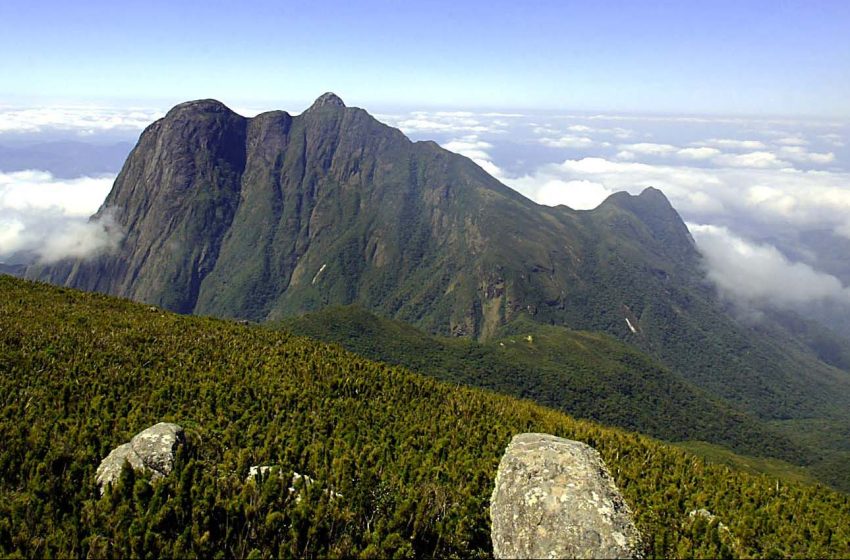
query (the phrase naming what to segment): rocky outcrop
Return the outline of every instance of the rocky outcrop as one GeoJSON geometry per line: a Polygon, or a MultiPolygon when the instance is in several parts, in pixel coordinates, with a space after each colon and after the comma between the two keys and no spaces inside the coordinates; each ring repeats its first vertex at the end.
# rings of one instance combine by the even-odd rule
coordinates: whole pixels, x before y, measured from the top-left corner
{"type": "Polygon", "coordinates": [[[617,489],[597,451],[585,444],[545,434],[526,433],[515,436],[508,446],[500,463],[491,500],[492,539],[495,558],[624,558],[641,557],[640,536],[632,520],[629,508],[617,489]]]}
{"type": "Polygon", "coordinates": [[[130,442],[123,444],[112,450],[109,454],[100,464],[96,472],[96,479],[102,493],[108,484],[113,483],[118,479],[125,461],[135,470],[152,473],[152,479],[167,476],[172,471],[174,463],[174,456],[177,448],[184,440],[183,428],[176,424],[162,422],[150,427],[135,435],[130,442]]]}

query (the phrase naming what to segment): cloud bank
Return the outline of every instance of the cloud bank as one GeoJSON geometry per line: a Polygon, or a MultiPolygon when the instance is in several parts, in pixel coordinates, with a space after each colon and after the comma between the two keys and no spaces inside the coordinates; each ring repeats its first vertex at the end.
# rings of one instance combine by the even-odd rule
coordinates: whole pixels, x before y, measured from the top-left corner
{"type": "Polygon", "coordinates": [[[507,184],[534,200],[543,203],[542,194],[552,200],[554,185],[563,185],[563,193],[556,199],[561,203],[579,209],[594,208],[609,194],[624,190],[636,194],[649,185],[661,189],[685,218],[695,222],[729,224],[741,220],[779,227],[814,228],[827,228],[850,238],[850,173],[841,171],[802,170],[791,167],[778,167],[773,158],[749,154],[716,158],[713,167],[698,167],[687,164],[652,164],[595,157],[585,157],[542,166],[529,175],[504,180],[507,184]],[[588,186],[582,193],[581,185],[588,186]]]}
{"type": "Polygon", "coordinates": [[[115,248],[124,235],[114,222],[111,213],[107,212],[97,221],[89,221],[88,217],[97,210],[110,190],[115,177],[85,177],[69,180],[60,180],[43,171],[23,171],[10,173],[0,172],[0,261],[20,252],[32,253],[42,262],[51,262],[67,257],[84,258],[93,256],[115,248]]]}
{"type": "Polygon", "coordinates": [[[518,114],[502,113],[478,113],[466,111],[416,111],[403,115],[380,114],[375,117],[401,130],[406,134],[431,134],[450,133],[479,134],[483,133],[498,134],[503,132],[511,125],[510,121],[523,116],[518,114]]]}
{"type": "Polygon", "coordinates": [[[723,294],[740,303],[761,306],[765,304],[780,307],[798,307],[819,301],[830,300],[850,304],[850,288],[843,286],[838,278],[816,270],[804,263],[790,261],[776,248],[767,244],[752,243],[730,232],[727,228],[710,225],[687,224],[707,265],[707,276],[723,294]]]}
{"type": "Polygon", "coordinates": [[[20,108],[0,106],[0,135],[11,132],[22,133],[36,133],[53,130],[76,131],[81,137],[114,130],[140,131],[164,114],[161,110],[145,108],[132,108],[128,109],[94,106],[55,106],[20,108]]]}

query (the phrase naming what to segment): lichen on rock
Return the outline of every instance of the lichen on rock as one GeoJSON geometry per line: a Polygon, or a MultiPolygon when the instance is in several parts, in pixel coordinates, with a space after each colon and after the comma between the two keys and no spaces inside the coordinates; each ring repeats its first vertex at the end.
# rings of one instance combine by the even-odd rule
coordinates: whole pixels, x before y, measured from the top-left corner
{"type": "Polygon", "coordinates": [[[167,476],[172,471],[174,463],[174,456],[177,446],[184,441],[184,435],[183,428],[177,424],[161,422],[138,433],[130,441],[115,448],[109,454],[99,465],[96,472],[97,483],[102,494],[108,484],[115,482],[119,477],[125,461],[135,470],[152,473],[152,479],[167,476]]]}
{"type": "Polygon", "coordinates": [[[620,494],[597,451],[585,444],[545,434],[519,434],[510,442],[500,463],[491,500],[492,538],[494,554],[497,558],[624,558],[641,557],[640,536],[631,518],[630,509],[620,494]]]}

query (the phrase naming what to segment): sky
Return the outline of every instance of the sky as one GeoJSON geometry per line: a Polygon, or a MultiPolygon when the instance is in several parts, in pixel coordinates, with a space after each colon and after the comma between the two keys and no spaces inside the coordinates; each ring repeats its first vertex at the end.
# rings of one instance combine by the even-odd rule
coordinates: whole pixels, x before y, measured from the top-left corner
{"type": "Polygon", "coordinates": [[[637,194],[650,185],[662,190],[687,224],[703,256],[706,279],[734,304],[749,311],[770,305],[811,313],[850,336],[850,11],[849,1],[581,1],[325,2],[150,0],[142,2],[3,0],[0,13],[0,264],[33,258],[47,262],[69,256],[86,257],[112,249],[124,234],[106,211],[99,222],[88,219],[102,204],[126,156],[144,128],[178,102],[212,96],[246,117],[275,108],[298,114],[323,92],[332,91],[416,140],[431,140],[469,158],[504,183],[540,204],[590,210],[617,190],[637,194]]]}
{"type": "Polygon", "coordinates": [[[705,114],[806,115],[850,118],[850,3],[845,0],[624,1],[601,0],[457,1],[328,0],[324,1],[112,0],[4,0],[0,5],[0,100],[17,105],[40,100],[164,104],[211,96],[230,104],[262,104],[274,109],[307,103],[324,91],[334,91],[353,105],[375,108],[403,107],[502,108],[705,114]]]}

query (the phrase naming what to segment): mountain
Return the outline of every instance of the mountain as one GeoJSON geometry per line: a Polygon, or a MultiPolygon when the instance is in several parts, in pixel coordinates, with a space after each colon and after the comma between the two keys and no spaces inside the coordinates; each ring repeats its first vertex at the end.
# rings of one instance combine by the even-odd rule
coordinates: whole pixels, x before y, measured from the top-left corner
{"type": "Polygon", "coordinates": [[[377,121],[362,109],[346,107],[336,95],[325,94],[299,116],[276,110],[245,119],[213,99],[182,103],[144,131],[94,220],[110,217],[111,228],[123,237],[114,252],[93,258],[29,267],[25,276],[66,286],[109,293],[187,313],[270,321],[332,305],[354,303],[381,315],[408,322],[432,333],[489,340],[502,328],[522,319],[580,330],[605,332],[644,351],[695,386],[811,445],[812,430],[799,423],[818,420],[817,444],[797,461],[812,465],[850,445],[844,426],[850,421],[850,372],[824,363],[808,345],[785,331],[769,331],[735,317],[705,281],[701,258],[684,223],[661,192],[650,187],[637,196],[618,192],[591,212],[537,205],[491,177],[469,159],[443,149],[433,142],[411,142],[399,131],[377,121]]]}
{"type": "Polygon", "coordinates": [[[588,443],[599,451],[634,515],[645,544],[644,557],[747,557],[840,558],[850,556],[850,503],[847,496],[820,485],[806,485],[709,464],[694,455],[644,436],[575,419],[527,401],[418,376],[403,368],[375,363],[340,349],[274,329],[209,318],[182,316],[124,300],[0,276],[0,549],[1,557],[334,557],[486,557],[491,555],[489,504],[499,460],[512,436],[522,432],[543,432],[588,443]],[[177,455],[171,474],[158,480],[126,468],[115,486],[101,496],[96,480],[97,465],[114,447],[142,429],[162,421],[179,423],[185,430],[186,447],[177,455]],[[251,466],[275,465],[282,474],[249,479],[251,466]],[[314,481],[311,485],[289,485],[295,471],[314,481]],[[711,520],[688,513],[709,510],[711,520]]]}

